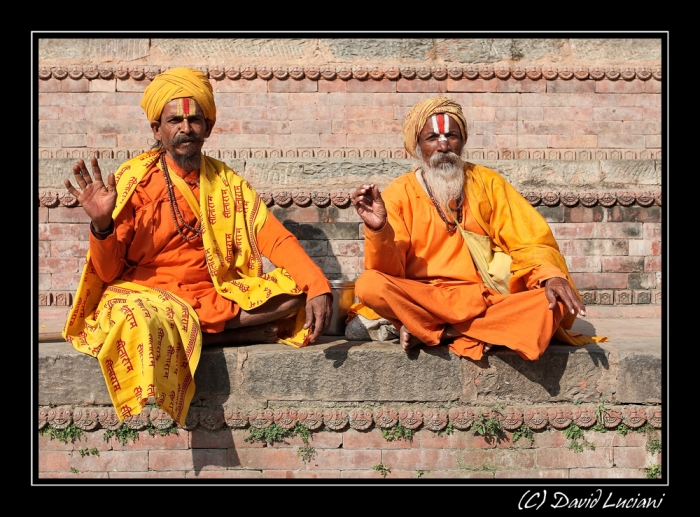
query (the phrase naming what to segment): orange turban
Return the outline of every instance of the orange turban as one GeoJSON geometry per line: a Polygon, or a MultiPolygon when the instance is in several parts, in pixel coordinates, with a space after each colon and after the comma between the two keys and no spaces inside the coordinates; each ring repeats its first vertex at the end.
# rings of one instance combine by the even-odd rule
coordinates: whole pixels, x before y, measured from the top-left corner
{"type": "Polygon", "coordinates": [[[460,105],[447,97],[438,96],[424,100],[413,106],[407,115],[403,127],[404,145],[406,150],[411,156],[415,157],[415,151],[418,141],[418,137],[429,117],[434,114],[446,113],[451,115],[457,122],[460,128],[463,141],[465,144],[468,138],[466,121],[460,105]]]}
{"type": "Polygon", "coordinates": [[[188,97],[194,98],[200,106],[203,111],[205,118],[216,121],[216,107],[214,102],[212,86],[204,73],[188,68],[174,68],[158,74],[145,90],[140,106],[145,112],[149,121],[159,120],[163,109],[167,103],[174,99],[188,97]]]}

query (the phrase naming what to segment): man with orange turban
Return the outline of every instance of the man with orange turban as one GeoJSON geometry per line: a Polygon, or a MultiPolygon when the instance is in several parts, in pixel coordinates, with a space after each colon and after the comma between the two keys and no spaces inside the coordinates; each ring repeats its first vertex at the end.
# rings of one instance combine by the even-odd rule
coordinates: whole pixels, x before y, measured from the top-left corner
{"type": "Polygon", "coordinates": [[[439,96],[418,103],[409,111],[404,124],[404,142],[406,150],[414,159],[414,169],[391,182],[381,194],[376,185],[361,185],[352,195],[353,204],[364,223],[365,243],[365,272],[356,280],[355,291],[360,301],[350,312],[374,319],[384,317],[396,327],[401,345],[405,351],[421,344],[431,346],[445,343],[457,355],[479,360],[493,345],[504,345],[528,360],[538,360],[553,337],[573,345],[590,342],[592,338],[568,333],[576,316],[586,316],[585,308],[571,279],[564,259],[546,221],[501,175],[491,169],[464,161],[461,155],[468,137],[467,124],[460,105],[447,97],[439,96]]]}
{"type": "Polygon", "coordinates": [[[147,116],[156,142],[154,148],[126,162],[104,182],[97,160],[92,158],[92,177],[82,159],[72,168],[79,190],[67,179],[64,185],[78,200],[91,220],[89,249],[78,289],[62,335],[78,350],[98,358],[119,419],[138,414],[146,403],[154,403],[166,410],[177,423],[183,425],[195,390],[194,376],[203,344],[284,343],[301,348],[321,335],[330,324],[332,313],[331,285],[297,240],[270,212],[251,186],[224,163],[200,152],[215,125],[216,113],[212,87],[203,72],[177,67],[157,75],[145,90],[141,104],[147,116]],[[263,256],[277,267],[271,271],[263,270],[263,256]]]}

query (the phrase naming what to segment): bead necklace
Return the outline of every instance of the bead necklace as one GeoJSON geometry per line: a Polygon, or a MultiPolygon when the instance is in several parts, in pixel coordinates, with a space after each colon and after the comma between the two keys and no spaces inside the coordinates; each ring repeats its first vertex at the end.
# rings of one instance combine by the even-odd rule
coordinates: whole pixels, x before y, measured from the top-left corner
{"type": "MultiPolygon", "coordinates": [[[[427,181],[424,181],[428,194],[440,217],[446,225],[446,229],[448,233],[452,234],[456,231],[458,222],[460,225],[462,221],[462,206],[464,195],[462,192],[455,208],[457,223],[448,221],[440,205],[435,198],[431,188],[427,181]]],[[[450,207],[447,208],[452,211],[450,207]]]]}
{"type": "MultiPolygon", "coordinates": [[[[198,221],[197,226],[193,227],[187,223],[181,214],[175,198],[174,188],[170,177],[165,157],[165,153],[161,153],[161,167],[164,175],[167,188],[172,217],[178,232],[185,241],[191,241],[202,236],[202,228],[201,221],[198,221]],[[187,229],[195,235],[185,236],[183,229],[187,229]]],[[[193,183],[187,182],[191,185],[195,183],[199,187],[199,181],[193,183]]]]}

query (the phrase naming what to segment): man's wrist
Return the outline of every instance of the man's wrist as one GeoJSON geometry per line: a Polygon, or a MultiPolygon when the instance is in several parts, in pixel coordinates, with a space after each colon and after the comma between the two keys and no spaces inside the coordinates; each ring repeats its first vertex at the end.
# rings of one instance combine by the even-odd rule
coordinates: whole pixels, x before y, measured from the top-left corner
{"type": "Polygon", "coordinates": [[[95,222],[91,222],[91,230],[96,236],[101,237],[105,237],[109,235],[113,232],[114,225],[114,221],[112,219],[107,229],[101,231],[97,229],[94,223],[95,222]]]}

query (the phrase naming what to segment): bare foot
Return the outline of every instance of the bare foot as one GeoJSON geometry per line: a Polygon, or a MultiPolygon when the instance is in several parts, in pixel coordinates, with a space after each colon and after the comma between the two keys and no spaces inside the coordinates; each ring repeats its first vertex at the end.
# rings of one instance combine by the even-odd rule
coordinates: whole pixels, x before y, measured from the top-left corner
{"type": "Polygon", "coordinates": [[[411,349],[423,343],[417,338],[410,333],[406,327],[402,325],[400,332],[400,342],[402,349],[406,352],[411,349]]]}
{"type": "Polygon", "coordinates": [[[231,345],[254,344],[273,343],[277,342],[279,326],[277,322],[272,322],[259,325],[247,327],[241,327],[234,329],[229,329],[222,332],[213,334],[209,333],[203,334],[203,345],[231,345]]]}

